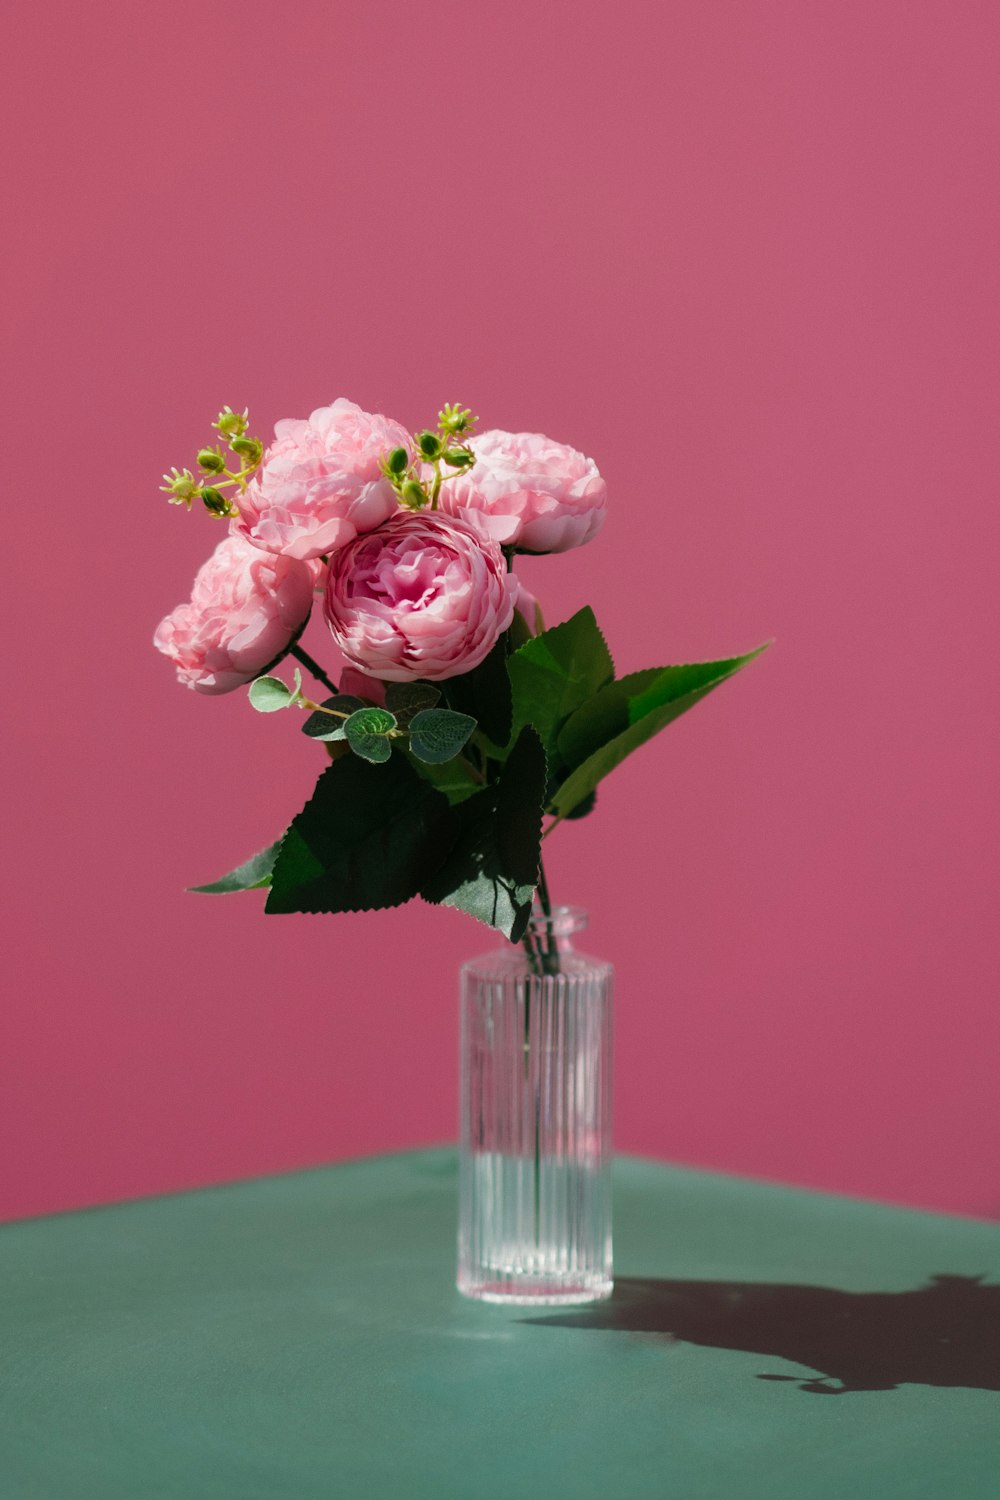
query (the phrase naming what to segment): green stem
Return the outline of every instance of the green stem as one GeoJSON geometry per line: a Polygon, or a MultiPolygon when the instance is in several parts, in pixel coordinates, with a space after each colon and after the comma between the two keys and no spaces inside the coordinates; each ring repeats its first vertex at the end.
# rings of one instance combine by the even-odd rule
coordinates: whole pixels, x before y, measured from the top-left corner
{"type": "Polygon", "coordinates": [[[540,1195],[541,1189],[540,1174],[540,1088],[536,1085],[534,1100],[534,1159],[533,1182],[533,1216],[534,1240],[536,1251],[540,1248],[540,1195]]]}
{"type": "MultiPolygon", "coordinates": [[[[536,949],[530,928],[525,934],[523,942],[528,958],[531,972],[525,979],[523,1060],[525,1089],[530,1088],[531,1066],[531,1019],[533,986],[536,980],[541,982],[543,978],[543,965],[536,949]]],[[[533,1237],[536,1251],[540,1245],[541,1148],[540,1143],[540,1080],[536,1080],[533,1095],[533,1171],[532,1182],[533,1204],[533,1237]]]]}
{"type": "Polygon", "coordinates": [[[319,704],[308,698],[303,697],[299,699],[299,705],[307,711],[346,720],[352,716],[349,712],[326,707],[325,705],[319,704]]]}
{"type": "Polygon", "coordinates": [[[331,695],[337,695],[337,688],[323,670],[297,642],[290,649],[292,655],[296,657],[319,682],[328,689],[331,695]]]}
{"type": "MultiPolygon", "coordinates": [[[[541,977],[542,969],[539,960],[539,956],[535,946],[532,934],[529,927],[522,939],[522,945],[525,950],[531,972],[535,977],[541,977]]],[[[530,994],[528,1003],[530,1006],[530,994]]]]}
{"type": "Polygon", "coordinates": [[[467,756],[461,755],[459,758],[465,768],[470,776],[477,785],[482,786],[486,786],[486,776],[481,770],[474,766],[467,756]]]}
{"type": "Polygon", "coordinates": [[[543,959],[544,969],[547,974],[557,974],[560,970],[558,945],[554,927],[552,905],[543,863],[540,857],[539,864],[537,890],[545,921],[546,944],[543,959]]]}
{"type": "MultiPolygon", "coordinates": [[[[539,864],[538,889],[539,899],[547,919],[546,924],[547,934],[545,951],[541,952],[540,944],[536,948],[530,924],[523,940],[531,971],[525,982],[524,1031],[524,1064],[526,1089],[530,1082],[530,1040],[532,988],[534,981],[559,972],[558,954],[555,949],[550,900],[547,884],[540,859],[539,864]]],[[[533,1105],[534,1120],[533,1185],[533,1235],[536,1252],[540,1247],[541,1163],[540,1127],[541,1123],[541,1094],[539,1077],[535,1082],[533,1105]]],[[[502,548],[508,574],[514,572],[514,550],[511,546],[502,548]]],[[[508,657],[512,653],[512,633],[509,628],[504,635],[505,650],[508,657]]]]}

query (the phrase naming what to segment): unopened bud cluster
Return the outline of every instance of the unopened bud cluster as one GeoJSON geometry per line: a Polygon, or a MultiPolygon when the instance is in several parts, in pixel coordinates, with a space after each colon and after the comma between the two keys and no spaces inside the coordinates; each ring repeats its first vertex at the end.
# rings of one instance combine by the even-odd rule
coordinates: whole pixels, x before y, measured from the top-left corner
{"type": "Polygon", "coordinates": [[[221,519],[238,515],[238,510],[227,490],[245,491],[248,480],[260,464],[263,456],[263,443],[258,439],[248,435],[248,414],[246,408],[241,414],[226,405],[212,425],[230,452],[224,454],[221,442],[203,447],[197,452],[196,463],[200,478],[196,478],[190,470],[173,468],[163,476],[166,483],[160,487],[168,496],[169,503],[183,505],[190,509],[196,498],[201,501],[209,515],[221,519]]]}
{"type": "Polygon", "coordinates": [[[436,508],[442,483],[470,469],[475,463],[475,453],[459,439],[471,436],[476,420],[469,409],[447,403],[438,415],[437,429],[426,429],[414,435],[414,454],[402,446],[391,450],[382,461],[382,470],[395,489],[401,504],[411,509],[436,508]]]}

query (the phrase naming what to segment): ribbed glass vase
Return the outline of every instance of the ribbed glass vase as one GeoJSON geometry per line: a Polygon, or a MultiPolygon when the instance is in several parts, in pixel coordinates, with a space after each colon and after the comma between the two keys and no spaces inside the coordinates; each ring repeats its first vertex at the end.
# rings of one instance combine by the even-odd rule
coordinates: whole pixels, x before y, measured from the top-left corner
{"type": "Polygon", "coordinates": [[[578,908],[557,907],[550,918],[535,914],[524,946],[507,945],[462,967],[461,1134],[458,1287],[468,1297],[499,1303],[548,1304],[588,1302],[608,1297],[612,1289],[611,1163],[612,967],[573,950],[573,936],[586,926],[586,914],[578,908]]]}

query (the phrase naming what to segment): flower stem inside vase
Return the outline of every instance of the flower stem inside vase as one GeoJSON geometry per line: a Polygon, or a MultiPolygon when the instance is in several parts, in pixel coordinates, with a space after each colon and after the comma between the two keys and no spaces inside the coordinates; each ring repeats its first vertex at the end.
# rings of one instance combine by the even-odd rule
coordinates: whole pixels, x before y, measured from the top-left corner
{"type": "MultiPolygon", "coordinates": [[[[532,995],[535,980],[559,973],[559,954],[552,917],[552,907],[543,862],[539,859],[537,894],[542,914],[542,920],[529,925],[522,940],[528,959],[531,972],[525,979],[524,1020],[524,1072],[526,1090],[530,1085],[531,1063],[531,1029],[532,995]],[[539,924],[544,930],[544,948],[538,932],[539,924]]],[[[540,1070],[536,1070],[536,1077],[533,1094],[533,1239],[537,1253],[541,1240],[541,1091],[540,1070]]]]}

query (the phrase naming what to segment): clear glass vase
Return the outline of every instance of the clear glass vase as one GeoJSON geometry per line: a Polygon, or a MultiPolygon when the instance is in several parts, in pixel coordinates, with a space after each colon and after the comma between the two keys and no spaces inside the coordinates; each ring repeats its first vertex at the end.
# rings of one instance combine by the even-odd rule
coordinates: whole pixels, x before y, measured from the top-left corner
{"type": "Polygon", "coordinates": [[[523,946],[507,945],[462,967],[461,1130],[458,1290],[470,1297],[498,1303],[538,1305],[595,1301],[609,1296],[612,1289],[611,1167],[612,966],[574,951],[572,937],[586,926],[586,913],[577,908],[557,907],[550,919],[536,913],[523,946]]]}

